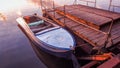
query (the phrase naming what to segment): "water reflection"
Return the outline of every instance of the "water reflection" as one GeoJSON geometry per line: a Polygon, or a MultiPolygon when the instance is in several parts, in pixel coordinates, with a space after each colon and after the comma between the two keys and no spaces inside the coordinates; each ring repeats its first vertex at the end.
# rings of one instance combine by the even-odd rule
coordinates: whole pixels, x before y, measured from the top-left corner
{"type": "Polygon", "coordinates": [[[7,17],[6,19],[6,16],[1,13],[0,14],[0,21],[6,21],[7,17]]]}
{"type": "Polygon", "coordinates": [[[25,15],[29,15],[36,12],[36,13],[40,14],[41,12],[39,6],[36,5],[29,2],[31,0],[10,0],[12,1],[6,0],[0,0],[0,4],[3,6],[0,6],[0,13],[4,15],[5,17],[6,15],[7,20],[11,20],[12,18],[12,20],[18,17],[18,16],[25,15]]]}
{"type": "MultiPolygon", "coordinates": [[[[115,7],[111,6],[109,8],[110,2],[112,0],[88,0],[82,1],[84,0],[76,0],[77,2],[77,4],[81,4],[86,5],[93,7],[95,6],[95,3],[91,3],[94,2],[96,2],[96,9],[97,8],[108,10],[114,11],[113,10],[113,8],[115,12],[119,12],[120,14],[120,4],[120,0],[113,0],[112,1],[111,5],[118,6],[119,6],[119,7],[115,7]],[[92,2],[87,3],[87,2],[84,1],[92,1],[92,2]]],[[[43,0],[47,2],[46,3],[42,2],[48,6],[48,7],[53,6],[53,5],[52,1],[54,1],[57,6],[69,5],[74,3],[75,0],[47,0],[43,0]]],[[[31,2],[36,4],[40,6],[41,2],[38,0],[30,0],[31,2]]]]}
{"type": "MultiPolygon", "coordinates": [[[[6,0],[0,0],[0,4],[3,6],[0,6],[0,13],[6,16],[7,19],[9,19],[14,16],[14,18],[15,18],[22,15],[29,15],[34,13],[38,13],[40,16],[42,12],[41,13],[40,4],[41,4],[40,0],[10,0],[12,1],[6,0]]],[[[108,10],[110,2],[110,0],[97,0],[96,7],[99,8],[108,10]]],[[[74,0],[54,0],[56,2],[54,3],[58,6],[60,6],[66,4],[73,4],[74,0]]],[[[120,0],[113,0],[111,4],[113,5],[120,6],[120,0]]],[[[53,5],[52,2],[53,0],[43,0],[46,1],[46,2],[48,6],[52,6],[53,5]]],[[[79,0],[76,2],[84,5],[86,5],[86,2],[84,2],[79,0]]],[[[116,7],[114,9],[116,12],[120,12],[120,8],[116,7]]],[[[88,5],[93,7],[95,5],[93,3],[89,3],[88,5]]],[[[111,5],[110,9],[112,12],[113,8],[111,5]]],[[[96,1],[94,0],[86,0],[89,1],[96,1]]]]}

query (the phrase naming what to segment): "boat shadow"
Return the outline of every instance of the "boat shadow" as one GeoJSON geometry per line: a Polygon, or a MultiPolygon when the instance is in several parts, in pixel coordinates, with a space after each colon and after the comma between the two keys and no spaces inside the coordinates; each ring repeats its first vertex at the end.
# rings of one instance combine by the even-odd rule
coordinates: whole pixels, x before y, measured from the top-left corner
{"type": "Polygon", "coordinates": [[[33,44],[35,43],[30,42],[33,49],[40,60],[49,68],[73,68],[72,61],[72,60],[65,59],[63,58],[59,58],[49,54],[43,51],[38,47],[35,45],[33,44]]]}

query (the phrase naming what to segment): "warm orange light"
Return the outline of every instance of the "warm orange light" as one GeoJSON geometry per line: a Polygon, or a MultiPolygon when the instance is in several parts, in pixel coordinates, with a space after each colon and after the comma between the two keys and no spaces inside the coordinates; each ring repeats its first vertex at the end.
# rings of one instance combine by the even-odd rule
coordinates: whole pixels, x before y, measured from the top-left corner
{"type": "Polygon", "coordinates": [[[22,12],[20,10],[16,12],[18,16],[22,16],[22,12]]]}
{"type": "Polygon", "coordinates": [[[1,13],[0,14],[0,21],[6,21],[6,16],[1,13]]]}

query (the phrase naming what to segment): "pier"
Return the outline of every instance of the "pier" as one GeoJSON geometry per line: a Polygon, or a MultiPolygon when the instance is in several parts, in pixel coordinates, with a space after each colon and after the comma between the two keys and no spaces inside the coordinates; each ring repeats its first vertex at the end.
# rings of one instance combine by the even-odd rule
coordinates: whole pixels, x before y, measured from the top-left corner
{"type": "Polygon", "coordinates": [[[111,41],[109,41],[109,45],[107,46],[114,45],[120,42],[120,31],[116,29],[119,29],[120,21],[120,14],[118,13],[113,12],[100,9],[97,9],[95,8],[82,5],[65,5],[65,6],[54,8],[56,9],[47,12],[46,10],[45,14],[49,16],[48,17],[53,19],[55,21],[62,26],[65,26],[69,28],[74,33],[78,36],[83,39],[87,42],[89,43],[93,46],[103,46],[105,43],[107,37],[107,33],[109,30],[110,25],[113,21],[113,23],[111,31],[111,37],[109,37],[113,40],[111,41]]]}
{"type": "MultiPolygon", "coordinates": [[[[90,1],[84,0],[74,0],[74,3],[71,5],[56,6],[53,0],[48,0],[47,3],[43,2],[41,2],[41,9],[43,12],[43,16],[50,19],[56,23],[57,24],[69,31],[75,38],[77,42],[76,45],[75,49],[73,53],[79,62],[81,66],[81,68],[86,68],[95,67],[97,64],[97,68],[102,68],[106,66],[106,68],[112,67],[115,68],[119,68],[120,66],[120,58],[119,60],[120,54],[120,13],[115,10],[116,8],[120,8],[120,6],[116,5],[115,5],[111,2],[114,0],[110,0],[110,2],[109,6],[107,10],[97,8],[97,0],[90,1]],[[93,55],[91,51],[95,48],[101,48],[104,47],[110,51],[115,56],[111,58],[101,62],[93,60],[93,59],[89,61],[88,59],[86,62],[86,55],[89,59],[89,56],[93,55]],[[78,1],[87,3],[84,5],[78,4],[78,1]],[[49,5],[50,8],[46,8],[45,4],[47,4],[48,3],[52,3],[47,5],[49,5]],[[91,4],[94,6],[89,6],[89,4],[91,4]],[[43,3],[45,3],[44,5],[43,7],[43,3]],[[81,61],[81,57],[83,58],[81,61]]],[[[0,44],[1,44],[0,48],[1,54],[0,53],[1,58],[0,65],[1,68],[40,68],[40,67],[45,68],[49,67],[52,68],[73,68],[73,62],[70,60],[62,59],[64,58],[57,59],[57,57],[52,56],[47,53],[42,52],[42,50],[41,50],[32,43],[31,42],[19,28],[18,25],[15,20],[16,20],[17,17],[16,17],[13,20],[12,17],[17,15],[15,15],[11,14],[11,19],[4,22],[0,21],[0,31],[1,29],[0,36],[1,37],[0,44]]],[[[94,55],[96,56],[95,52],[94,55]]],[[[27,13],[28,12],[24,13],[27,14],[27,13]]]]}

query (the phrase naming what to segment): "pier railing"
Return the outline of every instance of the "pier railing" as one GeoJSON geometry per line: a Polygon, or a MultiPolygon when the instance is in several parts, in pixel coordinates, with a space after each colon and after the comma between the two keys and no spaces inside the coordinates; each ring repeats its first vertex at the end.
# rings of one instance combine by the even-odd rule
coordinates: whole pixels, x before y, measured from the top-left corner
{"type": "MultiPolygon", "coordinates": [[[[113,4],[113,0],[110,0],[110,2],[108,10],[110,11],[117,12],[115,11],[117,7],[118,8],[120,9],[120,5],[117,5],[113,4]]],[[[120,13],[120,10],[119,11],[120,13]]]]}
{"type": "Polygon", "coordinates": [[[82,2],[86,3],[87,6],[90,6],[88,5],[92,3],[94,6],[95,8],[96,6],[97,0],[89,1],[91,0],[75,0],[73,4],[77,4],[78,2],[82,2]]]}
{"type": "MultiPolygon", "coordinates": [[[[96,8],[97,8],[97,4],[98,0],[72,0],[74,1],[73,4],[79,4],[84,3],[84,5],[89,6],[96,8]],[[91,6],[92,5],[94,6],[91,6]]],[[[53,8],[54,10],[54,8],[59,6],[56,6],[55,2],[54,4],[54,0],[41,0],[41,5],[42,3],[41,7],[42,5],[42,9],[53,8]],[[45,3],[45,1],[46,1],[46,2],[45,3]],[[44,4],[43,5],[43,3],[44,3],[44,4]],[[48,5],[48,3],[49,3],[49,4],[48,5]]],[[[108,9],[105,10],[107,10],[115,12],[119,12],[120,14],[120,5],[113,4],[114,0],[108,0],[110,1],[108,5],[108,9]],[[118,10],[118,11],[115,10],[119,9],[118,10]]]]}

